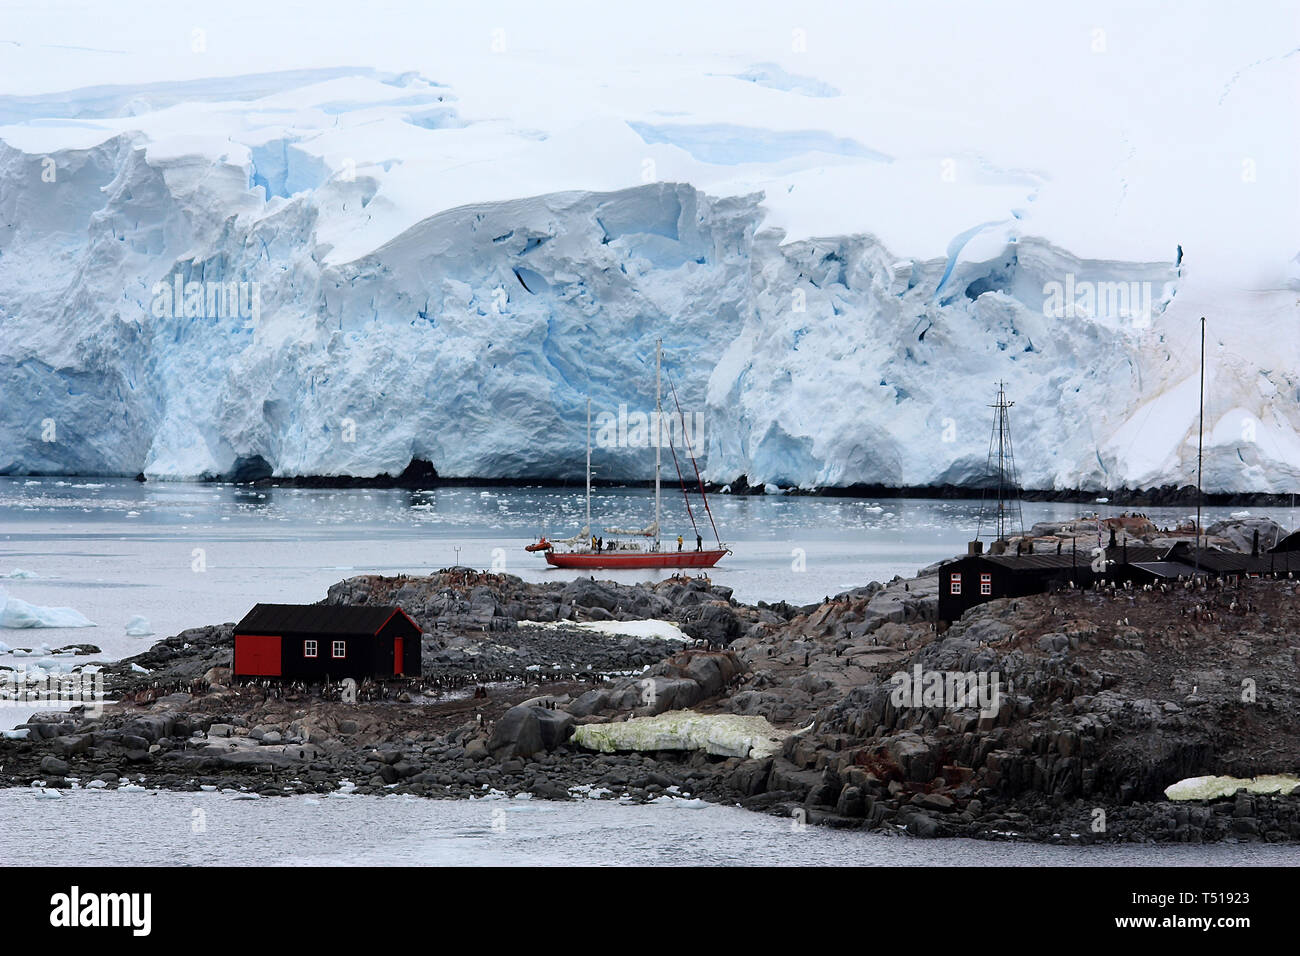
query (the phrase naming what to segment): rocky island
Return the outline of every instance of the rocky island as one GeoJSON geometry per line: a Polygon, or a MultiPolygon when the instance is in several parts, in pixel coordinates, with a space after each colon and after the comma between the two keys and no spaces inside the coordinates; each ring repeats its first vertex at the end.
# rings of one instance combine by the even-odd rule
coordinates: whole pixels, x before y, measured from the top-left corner
{"type": "Polygon", "coordinates": [[[794,822],[922,836],[1061,842],[1300,842],[1300,659],[1300,601],[1291,575],[1206,580],[1156,588],[1104,587],[989,601],[945,629],[936,627],[937,566],[842,593],[811,605],[744,604],[703,576],[627,586],[593,579],[531,584],[509,575],[454,568],[427,576],[355,576],[330,587],[325,603],[400,605],[422,628],[424,672],[420,680],[362,687],[356,701],[343,702],[339,689],[232,680],[230,670],[233,624],[194,628],[162,641],[141,655],[101,667],[111,699],[101,713],[39,711],[0,741],[0,785],[47,788],[145,786],[178,790],[232,788],[263,797],[342,792],[467,798],[495,792],[551,799],[704,799],[787,816],[794,822]]]}

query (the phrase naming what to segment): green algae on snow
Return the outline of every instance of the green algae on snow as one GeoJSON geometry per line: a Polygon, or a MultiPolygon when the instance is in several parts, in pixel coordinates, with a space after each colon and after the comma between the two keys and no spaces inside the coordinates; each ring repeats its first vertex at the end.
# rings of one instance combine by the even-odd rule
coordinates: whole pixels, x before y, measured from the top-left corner
{"type": "Polygon", "coordinates": [[[714,755],[761,758],[778,752],[785,735],[761,717],[726,714],[706,715],[687,710],[678,710],[657,715],[607,723],[581,725],[576,728],[573,739],[581,747],[607,753],[618,751],[701,750],[714,755]]]}
{"type": "Polygon", "coordinates": [[[1169,800],[1211,800],[1230,796],[1242,789],[1254,794],[1273,794],[1288,795],[1300,785],[1300,777],[1290,774],[1274,774],[1248,778],[1241,778],[1226,776],[1206,776],[1187,778],[1169,786],[1163,791],[1169,800]]]}

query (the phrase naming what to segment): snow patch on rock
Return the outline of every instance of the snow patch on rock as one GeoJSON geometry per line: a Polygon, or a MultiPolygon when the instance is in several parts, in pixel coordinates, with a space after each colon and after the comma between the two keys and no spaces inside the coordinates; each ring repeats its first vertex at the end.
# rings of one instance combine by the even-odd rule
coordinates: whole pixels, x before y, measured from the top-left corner
{"type": "Polygon", "coordinates": [[[584,748],[609,753],[619,751],[699,750],[718,756],[763,758],[778,752],[785,736],[762,717],[733,715],[704,715],[688,710],[677,710],[657,715],[607,723],[580,725],[575,730],[573,741],[584,748]]]}
{"type": "Polygon", "coordinates": [[[1228,776],[1206,776],[1187,778],[1165,788],[1165,796],[1171,800],[1212,800],[1231,796],[1239,790],[1257,794],[1289,794],[1300,785],[1300,777],[1292,774],[1276,774],[1247,778],[1240,778],[1228,776]]]}

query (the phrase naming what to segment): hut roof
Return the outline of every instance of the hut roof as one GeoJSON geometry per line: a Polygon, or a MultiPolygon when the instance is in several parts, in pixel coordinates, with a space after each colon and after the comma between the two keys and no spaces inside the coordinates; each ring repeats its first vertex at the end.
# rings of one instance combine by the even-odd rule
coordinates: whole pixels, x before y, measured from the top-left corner
{"type": "Polygon", "coordinates": [[[311,605],[263,604],[258,603],[239,623],[234,630],[238,633],[263,632],[280,632],[348,635],[377,633],[395,613],[405,615],[398,606],[317,604],[311,605]]]}
{"type": "Polygon", "coordinates": [[[1191,566],[1175,561],[1154,561],[1150,562],[1133,562],[1133,566],[1148,572],[1156,577],[1176,579],[1180,577],[1199,575],[1203,576],[1208,572],[1204,569],[1197,571],[1191,566]]]}

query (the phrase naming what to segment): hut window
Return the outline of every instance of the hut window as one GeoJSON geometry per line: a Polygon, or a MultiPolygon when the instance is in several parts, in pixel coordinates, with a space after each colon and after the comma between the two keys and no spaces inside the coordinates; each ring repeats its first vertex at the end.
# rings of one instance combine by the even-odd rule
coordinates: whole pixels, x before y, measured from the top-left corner
{"type": "Polygon", "coordinates": [[[346,642],[342,641],[334,641],[332,644],[332,658],[346,658],[346,642]]]}
{"type": "Polygon", "coordinates": [[[980,578],[980,591],[981,595],[991,595],[992,591],[992,586],[991,573],[981,573],[980,578]]]}
{"type": "Polygon", "coordinates": [[[314,640],[305,640],[303,653],[305,658],[316,658],[318,655],[318,643],[314,640]]]}
{"type": "Polygon", "coordinates": [[[961,595],[961,577],[960,573],[953,573],[950,577],[950,594],[955,595],[961,595]]]}

